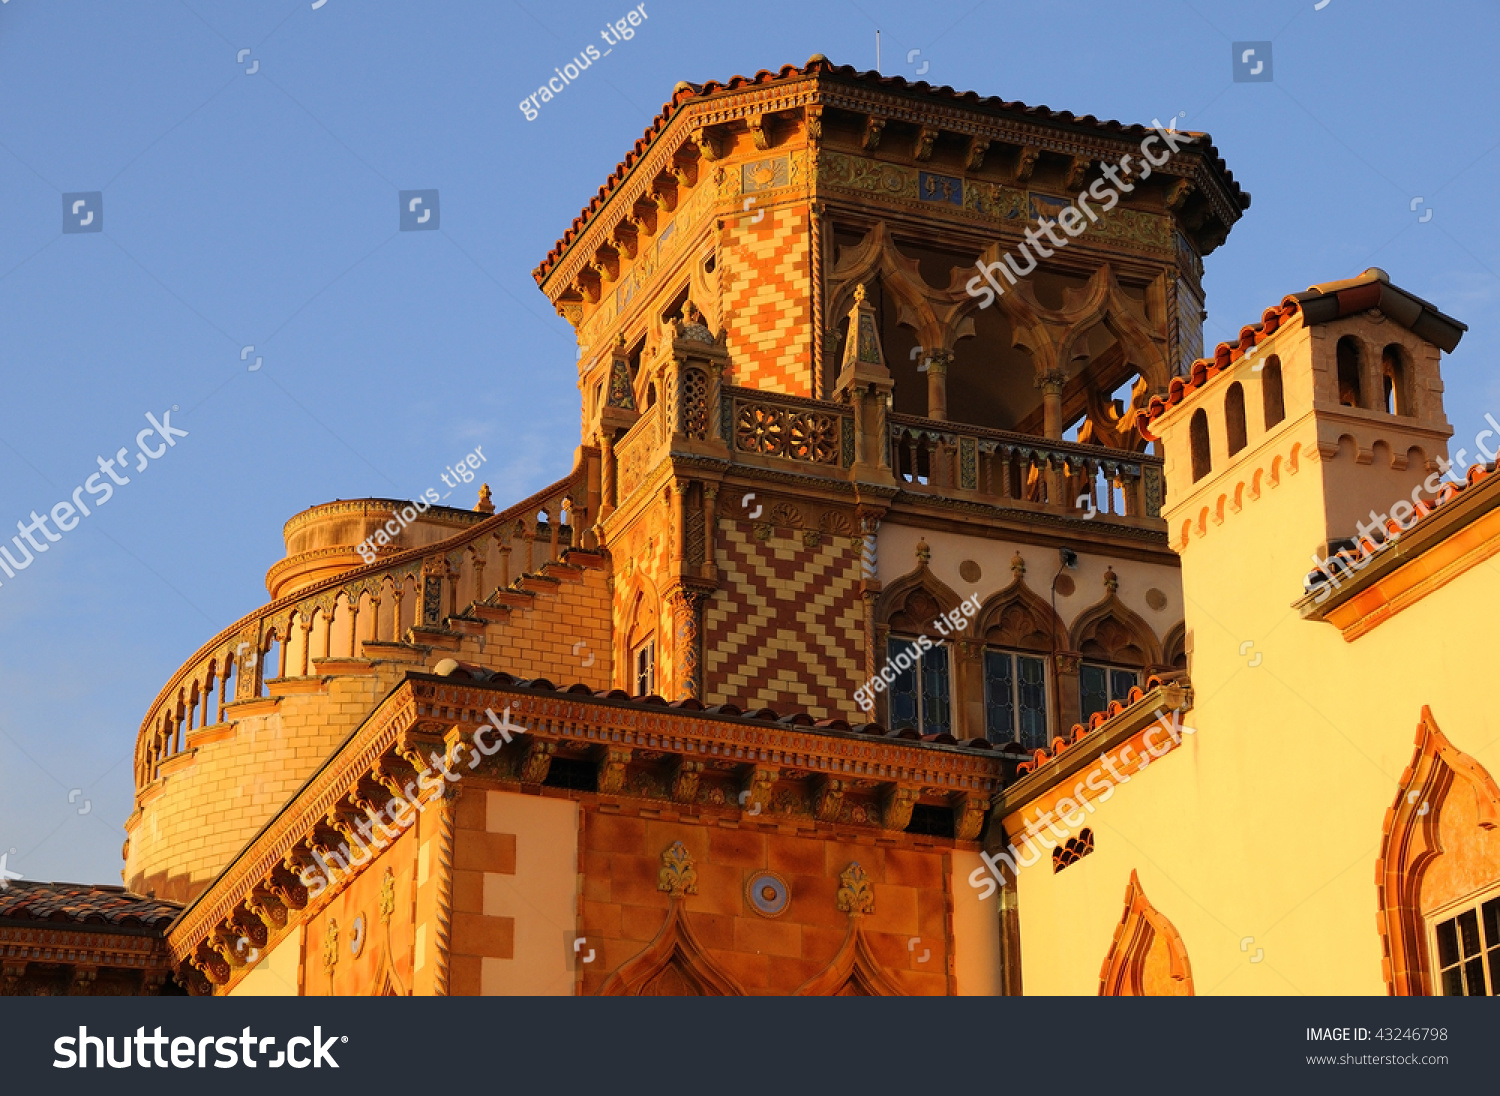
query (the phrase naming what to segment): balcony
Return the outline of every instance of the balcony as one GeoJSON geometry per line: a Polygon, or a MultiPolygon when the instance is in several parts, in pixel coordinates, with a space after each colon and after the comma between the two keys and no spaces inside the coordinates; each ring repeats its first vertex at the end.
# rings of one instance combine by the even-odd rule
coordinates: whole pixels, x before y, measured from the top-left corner
{"type": "Polygon", "coordinates": [[[916,494],[966,498],[998,506],[1115,522],[1160,522],[1164,481],[1161,457],[909,416],[889,414],[887,460],[903,489],[916,494]]]}

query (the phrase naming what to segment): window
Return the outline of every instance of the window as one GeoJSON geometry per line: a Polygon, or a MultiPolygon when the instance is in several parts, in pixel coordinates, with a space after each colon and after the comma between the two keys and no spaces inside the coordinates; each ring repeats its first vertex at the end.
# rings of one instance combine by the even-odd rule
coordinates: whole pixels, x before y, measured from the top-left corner
{"type": "Polygon", "coordinates": [[[1046,660],[1042,657],[991,649],[984,652],[985,701],[986,707],[986,737],[993,743],[1018,742],[1027,750],[1044,748],[1049,738],[1046,690],[1046,660]]]}
{"type": "Polygon", "coordinates": [[[642,644],[635,650],[633,659],[635,679],[636,695],[642,697],[654,694],[654,640],[642,644]]]}
{"type": "Polygon", "coordinates": [[[1445,996],[1480,995],[1500,995],[1500,896],[1496,896],[1435,924],[1436,953],[1439,976],[1437,980],[1439,994],[1445,996]]]}
{"type": "Polygon", "coordinates": [[[1096,664],[1085,663],[1080,666],[1080,684],[1081,716],[1085,722],[1096,712],[1106,711],[1110,702],[1117,700],[1127,703],[1129,691],[1139,685],[1139,675],[1137,671],[1096,664]]]}
{"type": "Polygon", "coordinates": [[[1264,418],[1265,428],[1269,429],[1283,421],[1285,413],[1281,365],[1277,356],[1272,356],[1262,368],[1262,387],[1264,418]]]}
{"type": "Polygon", "coordinates": [[[1351,407],[1361,407],[1361,365],[1359,347],[1357,341],[1348,335],[1339,340],[1336,349],[1337,379],[1339,391],[1339,401],[1341,405],[1351,407]]]}
{"type": "Polygon", "coordinates": [[[1233,456],[1247,445],[1247,433],[1245,399],[1243,387],[1236,381],[1227,391],[1225,406],[1226,424],[1226,438],[1229,455],[1233,456]]]}
{"type": "Polygon", "coordinates": [[[1386,347],[1382,354],[1382,367],[1384,394],[1384,410],[1389,414],[1404,416],[1410,416],[1414,414],[1407,382],[1407,377],[1403,352],[1399,346],[1393,344],[1386,347]]]}
{"type": "Polygon", "coordinates": [[[1210,442],[1206,412],[1200,408],[1193,415],[1190,421],[1190,441],[1192,478],[1195,483],[1208,474],[1211,469],[1210,442]]]}
{"type": "Polygon", "coordinates": [[[896,677],[889,690],[889,721],[892,728],[913,727],[923,734],[951,733],[951,715],[949,658],[947,644],[937,643],[923,653],[911,637],[890,636],[887,643],[888,664],[896,677]]]}

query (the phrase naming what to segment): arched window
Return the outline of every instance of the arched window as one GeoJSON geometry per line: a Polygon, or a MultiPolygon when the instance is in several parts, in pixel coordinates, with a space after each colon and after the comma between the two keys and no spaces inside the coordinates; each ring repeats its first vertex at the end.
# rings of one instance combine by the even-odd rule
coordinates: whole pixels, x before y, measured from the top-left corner
{"type": "Polygon", "coordinates": [[[1247,443],[1247,432],[1244,390],[1239,382],[1234,382],[1227,391],[1225,404],[1227,452],[1232,456],[1244,448],[1247,443]]]}
{"type": "Polygon", "coordinates": [[[1361,365],[1358,341],[1349,335],[1339,339],[1336,349],[1338,396],[1341,405],[1351,407],[1360,407],[1364,406],[1361,394],[1361,365]]]}
{"type": "Polygon", "coordinates": [[[1384,410],[1389,414],[1411,417],[1415,412],[1411,399],[1404,353],[1398,345],[1393,344],[1386,347],[1382,354],[1382,365],[1384,410]]]}
{"type": "Polygon", "coordinates": [[[1285,411],[1281,365],[1278,357],[1272,356],[1263,367],[1261,377],[1265,428],[1269,429],[1285,419],[1285,411]]]}
{"type": "Polygon", "coordinates": [[[1201,408],[1193,413],[1190,423],[1190,435],[1192,478],[1195,483],[1208,474],[1211,469],[1210,442],[1206,412],[1201,408]]]}

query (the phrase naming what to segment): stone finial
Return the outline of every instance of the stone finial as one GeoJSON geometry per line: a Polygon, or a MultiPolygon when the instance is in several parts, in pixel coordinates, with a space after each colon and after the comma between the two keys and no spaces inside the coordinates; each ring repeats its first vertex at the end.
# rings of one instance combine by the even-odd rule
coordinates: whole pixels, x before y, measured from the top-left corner
{"type": "Polygon", "coordinates": [[[1017,550],[1010,561],[1010,569],[1017,580],[1022,579],[1026,572],[1026,564],[1024,559],[1017,550]]]}
{"type": "Polygon", "coordinates": [[[931,555],[931,551],[924,538],[919,540],[915,550],[916,558],[919,564],[925,566],[929,563],[931,555]]]}
{"type": "Polygon", "coordinates": [[[697,875],[695,865],[685,845],[679,840],[662,853],[662,867],[659,874],[658,889],[668,893],[671,898],[680,898],[686,895],[697,893],[697,875]]]}
{"type": "Polygon", "coordinates": [[[1107,567],[1103,579],[1104,585],[1108,593],[1113,594],[1118,590],[1119,582],[1118,577],[1111,567],[1107,567]]]}
{"type": "Polygon", "coordinates": [[[848,312],[848,326],[842,354],[840,372],[834,391],[843,398],[854,392],[867,393],[874,390],[884,394],[890,391],[893,381],[885,359],[880,337],[877,310],[870,300],[868,288],[862,283],[856,285],[848,312]]]}
{"type": "Polygon", "coordinates": [[[840,886],[836,893],[837,907],[839,911],[851,914],[874,914],[875,898],[873,887],[865,870],[858,862],[853,862],[840,874],[840,886]]]}
{"type": "Polygon", "coordinates": [[[473,510],[484,513],[495,513],[495,506],[492,500],[491,491],[487,484],[482,484],[479,493],[478,501],[473,510]]]}

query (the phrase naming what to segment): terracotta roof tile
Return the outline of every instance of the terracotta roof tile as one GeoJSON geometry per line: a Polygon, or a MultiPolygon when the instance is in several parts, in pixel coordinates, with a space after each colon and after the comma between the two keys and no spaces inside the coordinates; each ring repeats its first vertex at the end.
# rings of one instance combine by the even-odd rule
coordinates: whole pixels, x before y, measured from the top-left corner
{"type": "Polygon", "coordinates": [[[691,698],[670,702],[657,695],[637,697],[618,689],[596,690],[584,685],[559,686],[544,678],[523,679],[501,671],[493,671],[475,664],[455,662],[449,673],[414,675],[492,683],[515,688],[582,695],[637,707],[654,707],[697,712],[742,720],[896,738],[931,744],[957,746],[961,748],[988,750],[995,748],[987,740],[978,738],[960,742],[950,734],[924,735],[909,727],[891,729],[874,722],[853,723],[841,718],[815,719],[811,714],[801,711],[782,713],[770,708],[743,710],[731,703],[706,706],[691,698]]]}
{"type": "Polygon", "coordinates": [[[1346,575],[1352,571],[1363,569],[1362,559],[1378,555],[1389,544],[1414,531],[1440,509],[1446,506],[1464,492],[1497,474],[1497,462],[1491,462],[1485,465],[1476,465],[1469,467],[1462,485],[1451,480],[1444,483],[1431,500],[1423,503],[1417,508],[1412,520],[1404,527],[1393,518],[1388,519],[1380,537],[1362,538],[1348,538],[1349,544],[1336,553],[1331,553],[1327,562],[1330,566],[1316,568],[1307,574],[1304,585],[1309,594],[1324,583],[1330,581],[1335,573],[1346,575]]]}
{"type": "Polygon", "coordinates": [[[1137,686],[1130,690],[1125,701],[1111,701],[1107,709],[1092,714],[1086,723],[1075,723],[1067,733],[1052,740],[1049,749],[1036,749],[1031,752],[1030,759],[1019,763],[1016,770],[1017,778],[1034,771],[1059,756],[1139,701],[1152,690],[1166,684],[1175,683],[1186,684],[1186,675],[1176,674],[1172,675],[1154,675],[1148,679],[1144,688],[1137,686]]]}
{"type": "Polygon", "coordinates": [[[1273,335],[1285,324],[1301,313],[1305,324],[1318,324],[1377,308],[1418,335],[1451,353],[1468,327],[1438,310],[1435,306],[1392,284],[1386,271],[1372,267],[1353,279],[1316,285],[1303,292],[1286,296],[1279,305],[1264,310],[1261,323],[1241,328],[1238,341],[1217,343],[1213,357],[1194,360],[1186,376],[1171,379],[1166,397],[1152,396],[1136,427],[1149,441],[1159,440],[1146,425],[1250,354],[1260,341],[1273,335]]]}
{"type": "Polygon", "coordinates": [[[106,925],[121,927],[165,928],[183,908],[180,904],[138,895],[118,886],[12,880],[0,893],[0,918],[86,925],[106,925]]]}

